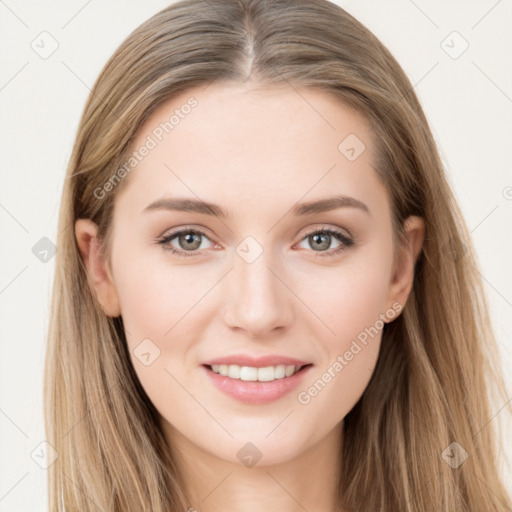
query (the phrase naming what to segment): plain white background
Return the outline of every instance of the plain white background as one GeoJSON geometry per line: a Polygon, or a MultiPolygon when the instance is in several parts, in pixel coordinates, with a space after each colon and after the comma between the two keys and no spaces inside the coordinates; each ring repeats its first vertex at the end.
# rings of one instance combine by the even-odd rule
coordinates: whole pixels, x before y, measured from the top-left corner
{"type": "MultiPolygon", "coordinates": [[[[0,42],[1,164],[0,219],[2,231],[0,287],[1,325],[0,394],[0,512],[46,511],[46,473],[31,456],[45,437],[43,423],[42,382],[46,332],[55,258],[43,262],[35,256],[32,248],[44,237],[56,242],[58,208],[66,168],[79,119],[89,91],[106,61],[126,36],[143,21],[170,3],[165,0],[146,1],[51,0],[47,2],[0,0],[0,42]],[[33,48],[43,36],[46,50],[58,43],[55,53],[44,59],[33,48]]],[[[512,63],[510,59],[512,0],[446,1],[406,0],[349,0],[337,2],[375,33],[391,51],[407,73],[424,108],[446,166],[447,176],[460,203],[475,244],[511,398],[512,380],[509,369],[512,364],[512,250],[511,231],[512,209],[512,63]]],[[[503,448],[511,459],[512,445],[512,423],[504,415],[503,403],[494,405],[492,423],[501,421],[509,443],[503,448]]],[[[512,470],[510,464],[502,469],[508,486],[512,491],[512,470]]]]}

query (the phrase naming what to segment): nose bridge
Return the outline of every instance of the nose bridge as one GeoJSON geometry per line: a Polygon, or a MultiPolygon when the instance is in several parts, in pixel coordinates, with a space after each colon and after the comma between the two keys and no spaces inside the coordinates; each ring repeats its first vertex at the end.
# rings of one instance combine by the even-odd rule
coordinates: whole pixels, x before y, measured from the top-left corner
{"type": "Polygon", "coordinates": [[[290,323],[292,316],[291,294],[281,280],[287,281],[281,274],[280,267],[271,248],[265,248],[252,237],[248,237],[239,244],[233,257],[233,270],[230,274],[229,285],[229,298],[227,306],[227,323],[233,327],[239,327],[256,334],[262,334],[275,328],[284,326],[290,323]]]}

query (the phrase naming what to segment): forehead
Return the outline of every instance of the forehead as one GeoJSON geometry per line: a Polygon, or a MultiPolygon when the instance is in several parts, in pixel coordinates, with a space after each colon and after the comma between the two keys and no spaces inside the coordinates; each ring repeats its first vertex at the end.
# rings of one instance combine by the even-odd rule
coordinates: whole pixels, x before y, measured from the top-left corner
{"type": "Polygon", "coordinates": [[[135,151],[148,147],[130,174],[128,185],[121,195],[129,196],[132,203],[140,201],[140,205],[164,195],[197,196],[208,201],[214,193],[215,202],[227,202],[244,197],[278,201],[285,196],[298,201],[305,195],[310,199],[322,196],[336,188],[341,192],[352,195],[361,195],[363,188],[377,190],[378,180],[372,167],[374,150],[368,125],[364,117],[328,92],[309,88],[296,89],[287,85],[267,87],[250,83],[235,85],[214,83],[186,90],[160,106],[150,117],[139,131],[132,146],[135,151]]]}

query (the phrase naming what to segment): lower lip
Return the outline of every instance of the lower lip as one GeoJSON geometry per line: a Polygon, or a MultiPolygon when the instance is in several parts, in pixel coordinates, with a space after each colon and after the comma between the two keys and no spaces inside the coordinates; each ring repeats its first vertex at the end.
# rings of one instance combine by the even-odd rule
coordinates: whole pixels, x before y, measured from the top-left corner
{"type": "Polygon", "coordinates": [[[292,376],[268,382],[252,381],[245,381],[238,379],[233,379],[216,373],[206,366],[201,366],[216,387],[225,394],[242,402],[248,404],[262,404],[269,403],[278,399],[289,393],[298,386],[311,366],[305,367],[292,376]]]}

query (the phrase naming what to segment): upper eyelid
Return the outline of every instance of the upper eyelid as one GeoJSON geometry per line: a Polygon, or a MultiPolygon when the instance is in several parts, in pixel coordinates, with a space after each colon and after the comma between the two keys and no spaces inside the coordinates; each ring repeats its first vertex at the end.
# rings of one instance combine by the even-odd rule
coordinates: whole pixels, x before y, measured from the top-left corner
{"type": "Polygon", "coordinates": [[[209,239],[216,238],[208,233],[211,232],[206,228],[202,227],[188,226],[178,228],[169,230],[164,232],[159,238],[167,238],[171,236],[173,237],[180,234],[184,232],[197,232],[203,235],[207,235],[209,239]]]}
{"type": "Polygon", "coordinates": [[[322,231],[339,233],[339,232],[348,238],[353,238],[351,233],[345,228],[322,225],[323,226],[309,229],[305,232],[304,237],[316,232],[322,232],[322,231]]]}

